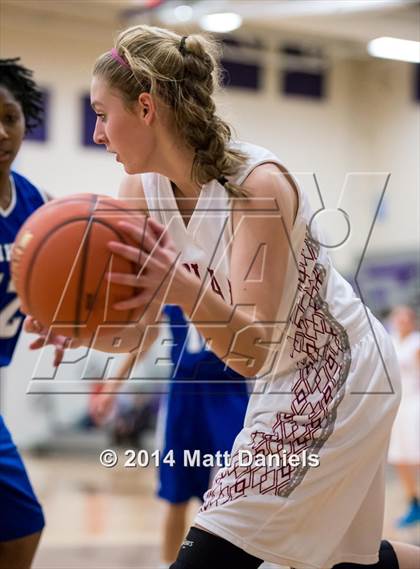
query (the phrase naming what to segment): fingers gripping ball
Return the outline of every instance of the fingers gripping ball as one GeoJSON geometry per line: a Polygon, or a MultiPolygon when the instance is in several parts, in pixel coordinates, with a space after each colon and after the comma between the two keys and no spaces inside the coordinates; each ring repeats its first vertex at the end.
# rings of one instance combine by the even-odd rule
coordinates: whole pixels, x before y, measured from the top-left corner
{"type": "Polygon", "coordinates": [[[140,314],[139,309],[122,311],[113,309],[113,304],[136,295],[135,288],[108,282],[106,272],[137,273],[140,267],[134,263],[112,254],[107,245],[110,240],[131,244],[128,237],[118,227],[119,221],[141,222],[145,217],[127,202],[93,194],[79,194],[50,201],[34,213],[21,228],[16,238],[12,253],[12,275],[17,292],[21,300],[23,310],[47,327],[53,326],[54,333],[73,337],[89,345],[94,344],[99,332],[105,343],[121,340],[118,335],[118,329],[123,330],[137,322],[140,314]]]}

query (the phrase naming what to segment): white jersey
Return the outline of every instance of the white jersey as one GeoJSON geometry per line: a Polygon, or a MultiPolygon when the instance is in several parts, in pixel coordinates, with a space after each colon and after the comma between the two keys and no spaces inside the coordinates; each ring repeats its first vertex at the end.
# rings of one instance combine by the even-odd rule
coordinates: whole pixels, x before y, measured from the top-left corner
{"type": "MultiPolygon", "coordinates": [[[[321,569],[342,561],[366,563],[376,563],[382,524],[381,489],[380,479],[390,428],[398,402],[385,372],[375,341],[381,345],[383,361],[387,364],[394,382],[399,378],[392,347],[383,329],[355,295],[351,287],[332,266],[317,229],[306,196],[299,190],[299,207],[289,239],[291,246],[282,298],[278,306],[274,337],[278,344],[268,356],[264,368],[255,382],[243,429],[236,438],[232,451],[232,462],[218,472],[196,519],[198,525],[228,540],[260,559],[304,569],[321,569]],[[283,457],[282,465],[270,464],[269,456],[283,457]],[[309,464],[309,456],[319,457],[319,468],[309,464]],[[254,459],[258,455],[268,457],[265,465],[254,459]],[[368,520],[366,526],[361,522],[365,509],[368,520]],[[252,457],[251,464],[246,464],[248,455],[252,457]]],[[[182,256],[182,261],[228,303],[233,303],[230,281],[230,246],[232,237],[231,200],[225,188],[216,179],[203,186],[194,212],[186,229],[179,211],[168,179],[157,174],[142,174],[142,181],[150,213],[167,227],[182,256]]],[[[263,148],[245,143],[233,143],[249,158],[236,175],[229,177],[229,181],[241,185],[255,168],[264,163],[282,164],[276,156],[263,148]]]]}

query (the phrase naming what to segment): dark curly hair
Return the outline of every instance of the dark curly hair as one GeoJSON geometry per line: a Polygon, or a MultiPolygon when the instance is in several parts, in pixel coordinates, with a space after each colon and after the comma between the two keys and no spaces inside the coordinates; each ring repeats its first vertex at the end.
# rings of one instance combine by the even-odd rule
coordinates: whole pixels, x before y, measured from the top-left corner
{"type": "Polygon", "coordinates": [[[14,58],[12,59],[0,59],[0,86],[3,86],[9,90],[22,107],[26,125],[26,131],[29,132],[42,123],[43,115],[42,92],[32,78],[33,72],[25,67],[19,64],[20,58],[14,58]]]}

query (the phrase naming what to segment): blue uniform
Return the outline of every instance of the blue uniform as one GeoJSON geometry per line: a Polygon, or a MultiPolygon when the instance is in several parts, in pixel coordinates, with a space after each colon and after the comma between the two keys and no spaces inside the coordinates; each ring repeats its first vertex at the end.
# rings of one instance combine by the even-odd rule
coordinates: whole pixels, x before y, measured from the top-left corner
{"type": "MultiPolygon", "coordinates": [[[[8,365],[12,358],[22,326],[24,316],[19,310],[19,302],[13,287],[10,272],[10,254],[12,245],[21,226],[30,215],[34,211],[44,203],[43,195],[27,180],[18,174],[13,172],[11,176],[12,190],[12,199],[9,207],[5,210],[0,209],[0,369],[8,365]]],[[[40,506],[33,491],[22,461],[1,416],[0,417],[0,542],[17,539],[40,531],[44,525],[44,517],[40,506]]]]}
{"type": "Polygon", "coordinates": [[[185,451],[198,451],[200,455],[230,452],[235,438],[243,426],[248,400],[247,386],[243,377],[225,365],[226,364],[205,347],[204,341],[193,326],[188,326],[181,309],[176,306],[167,306],[164,311],[168,317],[173,339],[171,354],[173,368],[167,402],[166,418],[162,458],[168,457],[167,463],[161,461],[159,473],[160,483],[158,495],[172,503],[182,503],[195,496],[201,499],[209,486],[211,471],[209,466],[184,466],[185,451]]]}

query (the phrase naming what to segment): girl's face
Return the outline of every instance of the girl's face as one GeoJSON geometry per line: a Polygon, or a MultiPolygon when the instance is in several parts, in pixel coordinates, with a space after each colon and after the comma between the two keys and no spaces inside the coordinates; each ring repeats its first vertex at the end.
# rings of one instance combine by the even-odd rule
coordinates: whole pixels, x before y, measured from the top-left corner
{"type": "MultiPolygon", "coordinates": [[[[145,104],[137,102],[130,111],[126,108],[120,94],[116,90],[110,89],[106,81],[100,77],[94,75],[91,86],[91,104],[97,116],[93,139],[96,144],[104,144],[108,152],[116,154],[116,160],[122,163],[127,173],[132,174],[150,171],[151,158],[156,146],[156,137],[152,126],[154,111],[145,104]]],[[[146,94],[146,100],[151,97],[146,94]]]]}
{"type": "Polygon", "coordinates": [[[25,132],[25,121],[22,109],[20,104],[6,87],[0,85],[0,172],[6,172],[10,171],[11,165],[17,154],[21,145],[25,132]]]}

